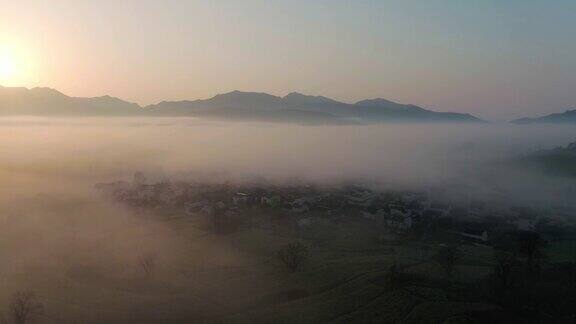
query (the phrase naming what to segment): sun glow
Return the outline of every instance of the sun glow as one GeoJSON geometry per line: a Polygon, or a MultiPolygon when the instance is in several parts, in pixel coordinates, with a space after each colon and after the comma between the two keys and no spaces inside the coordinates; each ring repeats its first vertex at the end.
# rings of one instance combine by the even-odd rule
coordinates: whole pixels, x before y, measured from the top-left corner
{"type": "Polygon", "coordinates": [[[9,46],[2,47],[0,44],[0,85],[7,86],[20,86],[29,82],[32,75],[31,57],[27,53],[14,47],[7,47],[9,46]]]}
{"type": "Polygon", "coordinates": [[[18,71],[18,65],[16,59],[9,53],[0,53],[0,81],[4,82],[8,82],[13,80],[16,75],[18,71]]]}

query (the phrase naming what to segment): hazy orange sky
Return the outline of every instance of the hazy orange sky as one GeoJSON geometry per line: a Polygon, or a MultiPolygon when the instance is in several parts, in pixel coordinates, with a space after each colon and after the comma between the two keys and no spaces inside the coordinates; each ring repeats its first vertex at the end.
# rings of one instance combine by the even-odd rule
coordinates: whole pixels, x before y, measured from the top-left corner
{"type": "Polygon", "coordinates": [[[0,0],[0,70],[3,52],[9,52],[18,69],[0,83],[5,86],[49,86],[73,96],[95,96],[107,94],[143,104],[167,100],[203,98],[236,89],[283,95],[291,91],[323,95],[346,101],[382,97],[401,102],[418,104],[432,109],[466,112],[488,118],[508,118],[562,111],[576,106],[576,0],[546,1],[542,0],[474,1],[439,0],[403,1],[368,0],[350,1],[337,0],[295,1],[234,0],[192,1],[168,0],[58,0],[28,1],[0,0]]]}

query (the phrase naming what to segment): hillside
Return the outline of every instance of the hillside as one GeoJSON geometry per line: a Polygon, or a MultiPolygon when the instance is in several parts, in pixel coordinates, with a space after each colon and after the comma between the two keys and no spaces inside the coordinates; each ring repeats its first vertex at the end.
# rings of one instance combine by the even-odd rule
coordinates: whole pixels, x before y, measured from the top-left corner
{"type": "Polygon", "coordinates": [[[576,177],[576,142],[564,147],[558,147],[553,149],[541,150],[534,153],[524,158],[523,162],[528,165],[542,170],[546,173],[552,175],[561,176],[576,177]]]}
{"type": "Polygon", "coordinates": [[[523,118],[512,121],[512,123],[519,124],[576,124],[576,109],[568,110],[562,113],[557,113],[535,118],[523,118]]]}

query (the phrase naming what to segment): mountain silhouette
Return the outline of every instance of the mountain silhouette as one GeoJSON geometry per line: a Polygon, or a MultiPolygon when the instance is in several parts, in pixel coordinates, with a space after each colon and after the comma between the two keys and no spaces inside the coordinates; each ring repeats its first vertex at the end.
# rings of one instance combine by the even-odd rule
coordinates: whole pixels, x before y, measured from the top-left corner
{"type": "Polygon", "coordinates": [[[49,88],[18,88],[0,87],[0,116],[13,115],[52,116],[126,116],[143,114],[144,110],[136,104],[127,102],[120,99],[107,96],[89,98],[69,97],[56,90],[49,88]]]}
{"type": "Polygon", "coordinates": [[[445,112],[437,112],[425,109],[418,106],[407,104],[401,104],[380,98],[372,99],[360,101],[356,103],[359,108],[361,118],[365,120],[376,121],[398,121],[445,122],[449,121],[454,122],[481,122],[483,121],[469,114],[445,112]]]}
{"type": "Polygon", "coordinates": [[[71,97],[51,88],[16,88],[0,87],[0,116],[17,115],[48,116],[181,116],[204,117],[223,119],[306,123],[331,123],[342,124],[394,122],[481,122],[481,120],[469,114],[437,112],[413,105],[400,104],[381,98],[360,101],[354,104],[345,103],[322,96],[312,96],[294,92],[282,97],[272,95],[265,93],[234,91],[217,95],[208,99],[176,101],[163,101],[157,104],[144,107],[114,97],[104,96],[91,98],[71,97]]]}
{"type": "Polygon", "coordinates": [[[279,97],[264,93],[234,91],[226,94],[220,94],[206,100],[162,102],[145,108],[156,115],[172,115],[209,116],[227,118],[264,119],[274,116],[289,115],[294,121],[303,120],[314,115],[316,121],[322,117],[331,122],[337,121],[347,123],[394,122],[398,121],[413,122],[482,122],[477,118],[468,114],[436,112],[412,105],[405,105],[379,98],[361,101],[355,104],[344,103],[322,96],[312,96],[293,92],[284,97],[279,97]]]}
{"type": "Polygon", "coordinates": [[[511,121],[512,123],[519,124],[541,124],[545,123],[552,124],[576,124],[576,109],[571,109],[573,110],[568,110],[562,113],[550,114],[542,117],[532,118],[523,118],[511,121]]]}

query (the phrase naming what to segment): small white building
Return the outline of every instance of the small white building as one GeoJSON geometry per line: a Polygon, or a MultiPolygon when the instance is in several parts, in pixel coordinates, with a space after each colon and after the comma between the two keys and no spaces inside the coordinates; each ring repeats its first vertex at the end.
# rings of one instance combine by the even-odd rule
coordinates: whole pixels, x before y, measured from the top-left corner
{"type": "Polygon", "coordinates": [[[233,204],[237,206],[239,205],[243,205],[248,203],[250,199],[250,197],[248,194],[240,192],[239,192],[235,194],[232,199],[233,200],[233,204]]]}

